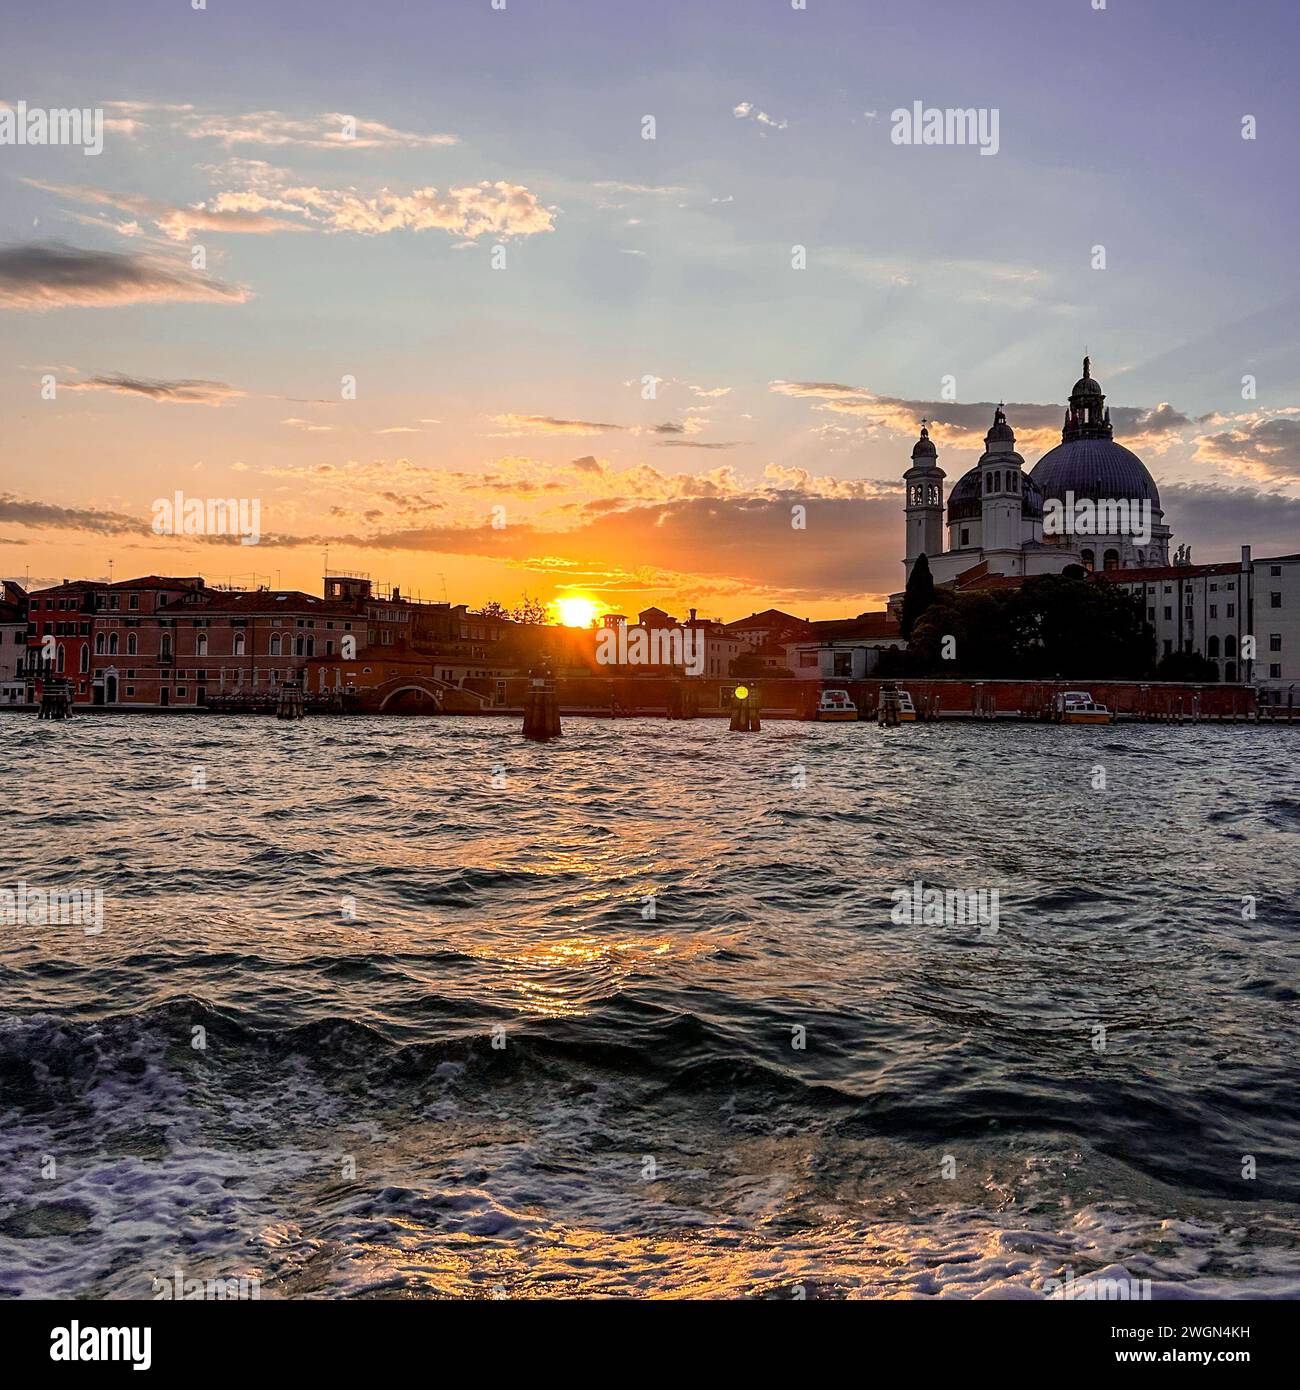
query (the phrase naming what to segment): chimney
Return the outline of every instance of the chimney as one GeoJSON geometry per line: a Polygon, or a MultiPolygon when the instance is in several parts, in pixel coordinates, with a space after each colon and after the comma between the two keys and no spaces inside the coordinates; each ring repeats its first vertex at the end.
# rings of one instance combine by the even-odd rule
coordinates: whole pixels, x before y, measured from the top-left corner
{"type": "Polygon", "coordinates": [[[696,621],[697,609],[693,607],[689,611],[690,624],[694,625],[696,621]]]}
{"type": "Polygon", "coordinates": [[[1249,544],[1241,546],[1241,567],[1243,571],[1248,571],[1251,567],[1251,548],[1249,544]]]}

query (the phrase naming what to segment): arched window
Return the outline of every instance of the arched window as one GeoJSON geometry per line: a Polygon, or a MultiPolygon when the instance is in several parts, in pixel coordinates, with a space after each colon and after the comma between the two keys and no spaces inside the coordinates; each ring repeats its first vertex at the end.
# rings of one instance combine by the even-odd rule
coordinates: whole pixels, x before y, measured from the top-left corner
{"type": "Polygon", "coordinates": [[[90,663],[90,650],[88,644],[82,643],[80,653],[80,670],[83,674],[89,671],[90,663]]]}
{"type": "Polygon", "coordinates": [[[1236,640],[1234,635],[1229,634],[1224,640],[1224,656],[1227,658],[1235,658],[1237,653],[1236,648],[1236,640]]]}
{"type": "Polygon", "coordinates": [[[235,634],[234,638],[233,653],[236,657],[245,655],[245,635],[241,632],[235,634]]]}
{"type": "Polygon", "coordinates": [[[109,634],[109,638],[108,651],[110,655],[116,655],[119,651],[119,635],[115,632],[109,634]]]}
{"type": "Polygon", "coordinates": [[[208,634],[200,632],[196,638],[196,656],[202,657],[206,657],[208,653],[208,634]]]}
{"type": "Polygon", "coordinates": [[[65,669],[66,654],[64,646],[60,644],[57,649],[56,664],[56,670],[62,673],[65,669]]]}
{"type": "Polygon", "coordinates": [[[170,633],[165,633],[161,636],[160,645],[160,658],[165,659],[170,659],[172,655],[172,639],[170,633]]]}
{"type": "Polygon", "coordinates": [[[269,653],[272,656],[281,656],[281,638],[280,634],[271,634],[269,653]]]}
{"type": "Polygon", "coordinates": [[[138,638],[136,633],[133,632],[128,634],[127,641],[127,655],[136,655],[138,650],[138,638]]]}
{"type": "Polygon", "coordinates": [[[1095,552],[1091,549],[1085,549],[1081,551],[1081,561],[1085,568],[1090,571],[1094,570],[1095,566],[1095,552]]]}
{"type": "Polygon", "coordinates": [[[1109,570],[1118,569],[1120,560],[1119,553],[1116,549],[1109,549],[1104,552],[1103,565],[1105,570],[1109,570]]]}
{"type": "Polygon", "coordinates": [[[1220,644],[1218,636],[1212,634],[1207,641],[1207,657],[1211,659],[1217,659],[1220,654],[1220,644]]]}
{"type": "Polygon", "coordinates": [[[103,655],[105,651],[106,634],[101,631],[96,635],[95,648],[96,655],[103,655]]]}

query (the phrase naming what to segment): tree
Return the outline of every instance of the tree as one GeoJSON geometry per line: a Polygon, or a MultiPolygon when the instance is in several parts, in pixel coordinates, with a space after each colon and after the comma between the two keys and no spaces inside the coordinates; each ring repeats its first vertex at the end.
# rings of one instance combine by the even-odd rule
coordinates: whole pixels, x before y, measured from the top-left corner
{"type": "Polygon", "coordinates": [[[537,599],[530,599],[525,593],[522,604],[513,609],[512,616],[515,622],[527,625],[544,625],[548,623],[549,616],[546,604],[537,599]]]}
{"type": "Polygon", "coordinates": [[[1219,671],[1215,662],[1194,651],[1173,651],[1161,658],[1156,668],[1156,679],[1168,681],[1183,681],[1199,683],[1211,683],[1219,681],[1219,671]]]}
{"type": "Polygon", "coordinates": [[[902,636],[906,639],[910,638],[913,628],[918,620],[935,600],[935,588],[927,557],[923,552],[916,560],[908,577],[904,595],[900,627],[902,636]]]}
{"type": "Polygon", "coordinates": [[[502,604],[495,600],[490,600],[482,605],[479,612],[482,616],[505,621],[510,620],[510,611],[502,604]]]}

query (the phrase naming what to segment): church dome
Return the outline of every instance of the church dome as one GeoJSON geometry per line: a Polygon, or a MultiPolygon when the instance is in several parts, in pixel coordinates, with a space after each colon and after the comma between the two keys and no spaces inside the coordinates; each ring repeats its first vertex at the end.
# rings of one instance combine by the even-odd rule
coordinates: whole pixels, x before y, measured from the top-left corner
{"type": "Polygon", "coordinates": [[[1091,374],[1091,359],[1085,356],[1082,377],[1073,385],[1060,444],[1041,457],[1030,474],[1045,497],[1064,501],[1067,491],[1080,499],[1149,501],[1154,510],[1160,511],[1159,491],[1140,457],[1114,441],[1110,415],[1100,383],[1091,374]]]}
{"type": "Polygon", "coordinates": [[[1072,492],[1076,498],[1148,500],[1155,511],[1160,511],[1160,500],[1155,482],[1139,457],[1110,438],[1080,438],[1062,442],[1042,457],[1033,468],[1031,476],[1045,497],[1064,500],[1066,492],[1072,492]]]}
{"type": "Polygon", "coordinates": [[[926,457],[933,458],[937,457],[937,449],[929,435],[927,426],[923,425],[920,432],[920,436],[914,445],[911,455],[913,459],[926,457]]]}
{"type": "MultiPolygon", "coordinates": [[[[960,478],[949,493],[947,508],[947,519],[949,523],[962,520],[979,519],[982,514],[982,500],[980,488],[980,469],[977,465],[960,478]]],[[[1022,474],[1022,516],[1027,519],[1037,519],[1043,515],[1043,494],[1030,474],[1022,474]]]]}

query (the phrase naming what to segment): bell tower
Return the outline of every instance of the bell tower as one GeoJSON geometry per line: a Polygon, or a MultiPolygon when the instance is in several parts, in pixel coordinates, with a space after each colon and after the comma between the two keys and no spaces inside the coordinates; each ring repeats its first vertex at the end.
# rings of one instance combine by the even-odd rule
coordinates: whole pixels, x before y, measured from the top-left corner
{"type": "Polygon", "coordinates": [[[1018,550],[1022,545],[1021,522],[1023,502],[1023,459],[1015,450],[1015,435],[1007,420],[1003,406],[998,404],[993,423],[985,437],[985,451],[978,463],[982,506],[982,538],[984,551],[1018,550]]]}
{"type": "Polygon", "coordinates": [[[923,421],[919,437],[912,450],[911,465],[904,474],[906,490],[906,549],[905,568],[908,576],[916,559],[922,554],[931,557],[943,552],[943,481],[946,475],[937,463],[937,449],[928,432],[928,422],[923,421]]]}

